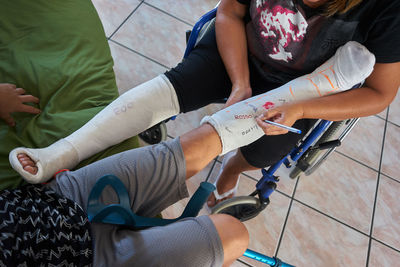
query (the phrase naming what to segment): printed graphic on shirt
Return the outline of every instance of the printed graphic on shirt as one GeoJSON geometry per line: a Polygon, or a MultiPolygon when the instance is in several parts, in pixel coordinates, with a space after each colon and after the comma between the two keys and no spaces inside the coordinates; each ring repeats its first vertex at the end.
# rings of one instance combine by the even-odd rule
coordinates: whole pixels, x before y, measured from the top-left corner
{"type": "Polygon", "coordinates": [[[269,45],[264,45],[267,49],[268,56],[275,60],[281,60],[287,62],[291,61],[293,57],[292,53],[287,48],[294,42],[300,42],[303,40],[307,30],[308,25],[306,20],[301,13],[297,10],[286,7],[280,4],[274,3],[275,1],[256,0],[256,9],[258,22],[260,29],[260,34],[263,42],[269,45]]]}

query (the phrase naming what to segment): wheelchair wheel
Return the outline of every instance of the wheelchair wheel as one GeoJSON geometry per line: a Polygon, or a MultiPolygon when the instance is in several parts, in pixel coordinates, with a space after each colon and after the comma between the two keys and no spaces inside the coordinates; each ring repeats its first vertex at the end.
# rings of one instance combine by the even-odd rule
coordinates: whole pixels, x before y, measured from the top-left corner
{"type": "MultiPolygon", "coordinates": [[[[290,178],[295,179],[299,177],[303,172],[307,175],[309,175],[314,172],[321,163],[324,162],[328,155],[332,153],[336,148],[336,146],[332,147],[328,147],[328,150],[323,150],[326,148],[321,148],[311,149],[307,152],[302,155],[298,161],[296,165],[293,169],[289,174],[290,178]]],[[[333,122],[330,127],[326,130],[313,147],[317,147],[332,140],[341,128],[342,129],[346,124],[349,127],[345,130],[346,134],[349,132],[356,122],[358,120],[346,120],[344,121],[333,122]]],[[[345,136],[337,138],[340,142],[345,136]]]]}
{"type": "Polygon", "coordinates": [[[238,219],[243,222],[253,218],[259,214],[266,207],[268,203],[264,204],[260,202],[258,198],[251,196],[241,196],[237,197],[234,197],[223,201],[219,203],[211,209],[211,214],[227,214],[232,216],[238,219]]]}
{"type": "Polygon", "coordinates": [[[300,176],[303,172],[303,170],[299,167],[297,166],[296,165],[290,173],[289,176],[290,178],[295,179],[299,177],[300,177],[300,176]]]}
{"type": "Polygon", "coordinates": [[[156,144],[166,140],[167,138],[167,128],[165,122],[161,122],[139,134],[139,137],[145,142],[151,145],[152,144],[156,144]]]}

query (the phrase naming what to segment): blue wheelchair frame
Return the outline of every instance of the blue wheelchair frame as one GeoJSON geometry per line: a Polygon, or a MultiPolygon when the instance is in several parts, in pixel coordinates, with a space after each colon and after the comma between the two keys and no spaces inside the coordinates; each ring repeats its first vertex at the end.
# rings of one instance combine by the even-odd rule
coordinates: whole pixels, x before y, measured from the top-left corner
{"type": "MultiPolygon", "coordinates": [[[[124,225],[136,229],[141,229],[156,226],[162,226],[179,220],[186,217],[195,217],[203,206],[209,195],[216,189],[213,184],[206,182],[202,182],[197,190],[191,198],[181,216],[175,219],[149,218],[139,216],[133,213],[130,208],[129,194],[120,180],[116,177],[112,175],[105,175],[97,182],[90,193],[87,210],[89,220],[96,222],[124,225]],[[111,186],[115,191],[120,199],[118,204],[105,205],[100,202],[100,197],[104,189],[107,185],[111,186]]],[[[320,120],[310,133],[303,139],[301,143],[294,147],[290,153],[273,165],[267,169],[262,169],[262,176],[256,185],[256,189],[250,196],[257,195],[263,209],[268,205],[270,196],[277,186],[278,179],[274,174],[283,164],[288,168],[294,163],[298,161],[301,157],[329,127],[334,122],[325,120],[320,120]]],[[[186,59],[195,46],[198,36],[204,25],[216,16],[217,8],[214,9],[203,15],[193,28],[188,39],[184,57],[186,59]]],[[[283,262],[276,257],[269,257],[249,249],[247,249],[243,256],[265,263],[271,266],[291,267],[292,265],[283,262]]]]}

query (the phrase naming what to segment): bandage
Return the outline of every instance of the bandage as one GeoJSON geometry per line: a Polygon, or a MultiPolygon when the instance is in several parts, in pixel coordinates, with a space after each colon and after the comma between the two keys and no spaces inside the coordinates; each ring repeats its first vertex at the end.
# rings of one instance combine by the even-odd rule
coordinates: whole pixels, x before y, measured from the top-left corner
{"type": "Polygon", "coordinates": [[[87,158],[92,155],[135,135],[152,126],[179,113],[179,103],[174,88],[165,75],[160,75],[155,78],[134,88],[129,90],[120,96],[79,129],[64,139],[60,140],[47,148],[37,149],[17,148],[10,152],[9,158],[12,167],[26,179],[29,183],[40,183],[48,180],[57,171],[61,169],[74,167],[79,162],[87,158]],[[24,171],[17,158],[18,153],[26,153],[35,161],[38,168],[38,173],[34,175],[24,171]]]}
{"type": "Polygon", "coordinates": [[[353,86],[362,82],[372,73],[375,62],[375,56],[359,43],[351,41],[338,49],[334,56],[310,74],[298,78],[278,88],[237,103],[210,116],[204,117],[200,124],[209,123],[215,128],[219,135],[223,146],[222,154],[251,143],[255,141],[265,134],[258,125],[255,118],[267,110],[293,101],[305,100],[332,94],[351,89],[353,86]]]}

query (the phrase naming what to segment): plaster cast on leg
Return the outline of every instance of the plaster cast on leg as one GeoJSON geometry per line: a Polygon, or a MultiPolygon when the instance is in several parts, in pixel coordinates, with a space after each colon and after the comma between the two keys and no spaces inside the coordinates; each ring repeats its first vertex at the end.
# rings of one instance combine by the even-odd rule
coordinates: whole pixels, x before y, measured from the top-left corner
{"type": "Polygon", "coordinates": [[[128,138],[134,136],[156,124],[179,113],[179,103],[174,88],[165,75],[161,75],[128,91],[120,96],[81,128],[65,138],[69,142],[78,150],[79,158],[80,161],[106,148],[119,143],[128,138]]]}
{"type": "Polygon", "coordinates": [[[67,137],[56,142],[48,147],[40,149],[17,148],[10,152],[9,158],[12,166],[18,172],[30,183],[38,183],[46,181],[57,171],[61,169],[74,167],[79,162],[90,156],[139,133],[155,124],[179,113],[179,103],[174,89],[166,76],[161,75],[128,91],[121,95],[83,126],[79,129],[67,137]],[[22,167],[17,158],[18,153],[26,153],[35,161],[38,168],[38,173],[33,175],[25,171],[22,167]]]}
{"type": "Polygon", "coordinates": [[[257,124],[255,118],[265,110],[293,101],[304,100],[340,92],[346,90],[350,89],[355,85],[364,81],[372,72],[375,61],[374,55],[368,51],[365,47],[358,43],[352,41],[339,48],[333,57],[310,74],[298,78],[278,88],[237,103],[210,116],[206,116],[201,123],[210,123],[216,130],[220,136],[223,147],[222,155],[234,149],[251,143],[265,134],[257,124]]]}
{"type": "Polygon", "coordinates": [[[64,139],[60,139],[60,140],[54,143],[50,146],[46,148],[38,149],[31,149],[19,147],[11,151],[9,155],[9,160],[12,167],[26,180],[31,183],[37,183],[44,182],[49,179],[38,179],[42,177],[47,177],[49,178],[60,169],[68,169],[73,167],[78,164],[78,154],[74,147],[64,139]],[[23,169],[17,157],[19,153],[27,154],[36,164],[38,171],[35,175],[31,174],[23,169]],[[59,168],[56,166],[62,166],[59,168]]]}

